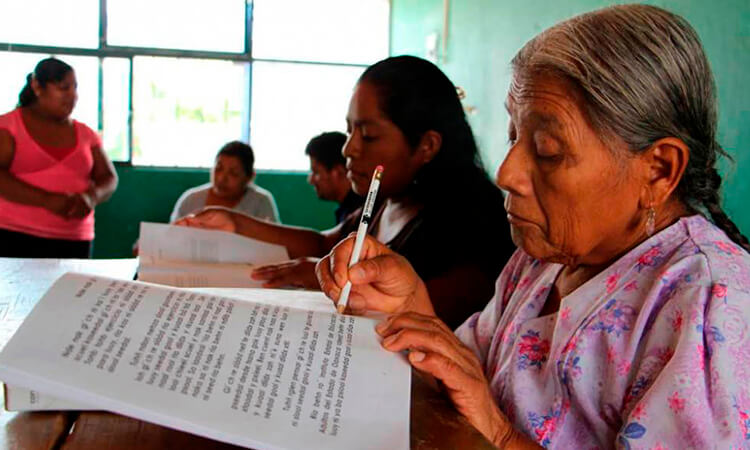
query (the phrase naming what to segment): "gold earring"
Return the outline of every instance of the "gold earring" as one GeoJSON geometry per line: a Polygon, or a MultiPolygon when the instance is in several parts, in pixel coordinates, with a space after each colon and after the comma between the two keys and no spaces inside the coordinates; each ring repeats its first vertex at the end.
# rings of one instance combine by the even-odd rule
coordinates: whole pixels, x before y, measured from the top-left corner
{"type": "Polygon", "coordinates": [[[655,220],[656,212],[652,205],[647,210],[646,232],[648,237],[654,236],[655,228],[655,220]]]}

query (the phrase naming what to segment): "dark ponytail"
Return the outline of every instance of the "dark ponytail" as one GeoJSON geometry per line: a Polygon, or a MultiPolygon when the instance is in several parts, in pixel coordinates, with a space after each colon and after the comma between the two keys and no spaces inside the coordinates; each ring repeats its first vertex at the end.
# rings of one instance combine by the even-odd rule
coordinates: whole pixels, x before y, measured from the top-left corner
{"type": "Polygon", "coordinates": [[[66,63],[53,57],[42,60],[37,64],[33,72],[28,74],[26,78],[26,83],[19,94],[18,107],[27,107],[35,102],[37,98],[31,86],[33,79],[36,79],[40,86],[43,87],[50,82],[61,82],[69,72],[73,71],[72,67],[66,63]]]}
{"type": "Polygon", "coordinates": [[[731,240],[750,252],[750,242],[741,232],[734,222],[730,219],[721,206],[720,196],[722,179],[715,167],[717,156],[721,155],[732,161],[731,157],[715,142],[709,148],[702,152],[691,152],[692,165],[689,163],[685,174],[678,187],[678,193],[683,200],[695,209],[704,209],[709,213],[714,224],[723,230],[731,240]]]}
{"type": "Polygon", "coordinates": [[[31,82],[33,77],[33,73],[29,73],[26,78],[26,83],[19,95],[18,107],[25,107],[30,105],[36,100],[36,96],[31,87],[31,82]]]}

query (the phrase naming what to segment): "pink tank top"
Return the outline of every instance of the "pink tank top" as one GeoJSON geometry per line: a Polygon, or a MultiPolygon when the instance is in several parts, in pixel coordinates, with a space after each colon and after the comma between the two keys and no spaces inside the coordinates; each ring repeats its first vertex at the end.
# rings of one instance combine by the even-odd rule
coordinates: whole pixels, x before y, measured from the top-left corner
{"type": "MultiPolygon", "coordinates": [[[[20,108],[0,116],[0,129],[5,129],[12,135],[15,143],[15,153],[9,169],[9,173],[26,183],[47,191],[61,193],[85,192],[89,187],[93,165],[92,147],[102,146],[98,135],[84,124],[74,121],[76,140],[75,148],[70,151],[61,153],[59,160],[42,148],[29,134],[22,119],[20,108]]],[[[94,236],[94,211],[82,219],[66,219],[43,208],[14,203],[0,197],[0,228],[29,234],[45,238],[75,240],[92,240],[94,236]]]]}

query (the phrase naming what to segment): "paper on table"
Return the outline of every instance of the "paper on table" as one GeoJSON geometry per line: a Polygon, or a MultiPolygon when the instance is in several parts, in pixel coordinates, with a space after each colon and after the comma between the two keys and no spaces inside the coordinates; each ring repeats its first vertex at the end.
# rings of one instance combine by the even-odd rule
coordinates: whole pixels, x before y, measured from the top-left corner
{"type": "MultiPolygon", "coordinates": [[[[216,296],[231,298],[236,300],[247,301],[269,305],[287,307],[310,311],[316,311],[332,313],[336,312],[332,302],[321,292],[298,290],[222,288],[193,288],[189,291],[205,293],[216,296]]],[[[93,408],[83,404],[61,399],[17,386],[8,386],[6,390],[6,409],[10,411],[74,410],[89,410],[93,408]]],[[[382,315],[371,314],[368,316],[383,319],[382,315]]]]}
{"type": "MultiPolygon", "coordinates": [[[[127,280],[132,280],[136,272],[137,261],[134,257],[129,259],[98,259],[94,265],[91,260],[83,260],[67,259],[63,260],[45,259],[34,260],[34,264],[51,266],[63,264],[67,270],[127,280]]],[[[63,400],[15,385],[5,385],[5,408],[10,411],[37,410],[77,410],[90,409],[89,407],[80,403],[63,400]]]]}
{"type": "Polygon", "coordinates": [[[139,245],[139,258],[151,264],[175,261],[203,263],[238,263],[259,265],[284,261],[289,259],[286,248],[280,245],[272,244],[245,237],[234,233],[146,222],[141,222],[139,245]]]}
{"type": "Polygon", "coordinates": [[[227,442],[261,449],[298,448],[408,448],[410,368],[402,356],[382,350],[370,319],[242,302],[191,291],[68,273],[40,301],[0,355],[0,378],[41,392],[227,442]]]}

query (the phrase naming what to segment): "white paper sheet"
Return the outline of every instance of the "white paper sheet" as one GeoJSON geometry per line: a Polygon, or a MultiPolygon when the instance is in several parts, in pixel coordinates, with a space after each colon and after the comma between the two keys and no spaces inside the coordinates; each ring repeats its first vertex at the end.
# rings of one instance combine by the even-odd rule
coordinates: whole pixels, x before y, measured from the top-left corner
{"type": "Polygon", "coordinates": [[[174,261],[201,263],[236,263],[257,265],[280,262],[290,259],[285,247],[248,238],[234,233],[154,223],[142,222],[140,230],[139,247],[139,257],[143,263],[155,264],[174,261]]]}
{"type": "Polygon", "coordinates": [[[321,448],[332,449],[405,449],[409,443],[410,367],[402,356],[382,350],[372,320],[293,308],[248,303],[191,291],[69,273],[58,281],[38,304],[0,355],[0,379],[60,397],[227,442],[262,449],[321,448]]]}

